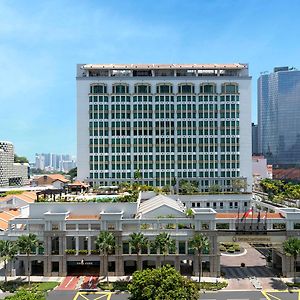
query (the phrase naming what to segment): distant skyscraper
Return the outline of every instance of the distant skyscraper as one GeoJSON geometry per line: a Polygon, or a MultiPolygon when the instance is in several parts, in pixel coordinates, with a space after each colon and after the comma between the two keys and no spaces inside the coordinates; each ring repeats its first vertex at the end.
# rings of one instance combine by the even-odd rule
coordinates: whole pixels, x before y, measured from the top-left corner
{"type": "Polygon", "coordinates": [[[60,154],[46,153],[38,154],[36,153],[35,161],[35,165],[36,169],[38,169],[50,171],[60,171],[67,172],[72,168],[76,167],[76,159],[70,155],[68,154],[60,154]]]}
{"type": "Polygon", "coordinates": [[[252,155],[257,154],[259,153],[258,146],[258,125],[253,123],[252,124],[252,155]]]}
{"type": "Polygon", "coordinates": [[[295,70],[287,67],[274,68],[274,73],[261,75],[258,80],[258,118],[259,152],[263,154],[268,159],[268,163],[283,165],[291,165],[300,164],[300,71],[295,70]]]}

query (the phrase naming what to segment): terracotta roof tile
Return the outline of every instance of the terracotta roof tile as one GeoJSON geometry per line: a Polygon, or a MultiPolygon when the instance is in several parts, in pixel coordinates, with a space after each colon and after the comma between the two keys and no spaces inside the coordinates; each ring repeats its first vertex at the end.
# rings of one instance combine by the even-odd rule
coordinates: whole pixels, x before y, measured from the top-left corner
{"type": "Polygon", "coordinates": [[[100,216],[98,215],[75,215],[71,214],[66,218],[69,220],[99,220],[100,218],[100,216]]]}
{"type": "MultiPolygon", "coordinates": [[[[236,213],[217,213],[216,216],[217,219],[236,219],[238,218],[238,214],[236,213]]],[[[280,213],[267,213],[267,219],[281,219],[285,217],[280,213]]],[[[253,215],[253,219],[257,219],[258,215],[258,213],[254,213],[253,215]]],[[[265,216],[265,212],[261,213],[261,219],[265,216]]],[[[244,213],[240,213],[239,216],[240,220],[241,219],[244,213]]],[[[252,219],[252,217],[251,215],[246,218],[248,219],[252,219]]]]}

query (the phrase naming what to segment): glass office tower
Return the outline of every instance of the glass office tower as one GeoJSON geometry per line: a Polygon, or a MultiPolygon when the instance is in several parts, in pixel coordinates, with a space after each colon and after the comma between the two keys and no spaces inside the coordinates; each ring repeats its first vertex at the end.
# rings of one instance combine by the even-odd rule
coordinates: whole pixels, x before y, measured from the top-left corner
{"type": "Polygon", "coordinates": [[[292,165],[296,165],[300,164],[300,71],[286,67],[275,68],[273,73],[261,75],[258,80],[258,114],[259,136],[259,152],[263,153],[267,159],[268,163],[285,166],[292,165]]]}

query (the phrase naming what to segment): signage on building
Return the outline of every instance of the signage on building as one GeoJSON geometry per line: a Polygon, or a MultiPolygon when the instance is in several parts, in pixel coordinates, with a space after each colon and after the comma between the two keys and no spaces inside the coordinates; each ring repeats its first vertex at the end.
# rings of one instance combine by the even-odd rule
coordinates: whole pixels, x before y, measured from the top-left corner
{"type": "Polygon", "coordinates": [[[234,242],[239,242],[256,243],[268,243],[272,242],[271,238],[269,237],[260,237],[254,236],[252,237],[234,237],[232,238],[234,242]]]}

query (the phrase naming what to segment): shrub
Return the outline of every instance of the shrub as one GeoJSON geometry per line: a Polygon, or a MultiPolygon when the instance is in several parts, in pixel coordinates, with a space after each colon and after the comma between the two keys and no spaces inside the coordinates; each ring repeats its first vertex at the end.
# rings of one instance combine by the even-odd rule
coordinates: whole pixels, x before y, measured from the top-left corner
{"type": "Polygon", "coordinates": [[[226,251],[226,247],[224,245],[220,245],[219,249],[220,249],[221,252],[225,252],[226,251]]]}
{"type": "MultiPolygon", "coordinates": [[[[81,255],[87,255],[88,254],[88,250],[80,250],[77,252],[81,255]]],[[[76,250],[75,249],[75,251],[76,251],[76,250]]]]}
{"type": "Polygon", "coordinates": [[[227,252],[232,253],[236,252],[235,251],[234,247],[231,247],[227,249],[227,252]]]}
{"type": "Polygon", "coordinates": [[[113,290],[127,291],[129,287],[127,286],[131,283],[128,281],[124,281],[120,280],[112,283],[113,286],[113,290]]]}
{"type": "Polygon", "coordinates": [[[238,243],[234,243],[233,247],[235,251],[240,251],[240,245],[238,243]]]}
{"type": "Polygon", "coordinates": [[[202,289],[203,290],[219,290],[228,286],[228,283],[225,281],[221,281],[223,282],[215,282],[217,283],[211,282],[201,282],[199,287],[199,283],[198,282],[198,287],[202,289]]]}
{"type": "Polygon", "coordinates": [[[100,251],[98,250],[91,250],[91,254],[100,254],[100,251]]]}
{"type": "Polygon", "coordinates": [[[65,252],[67,255],[75,255],[76,254],[76,250],[74,249],[66,249],[65,252]]]}

